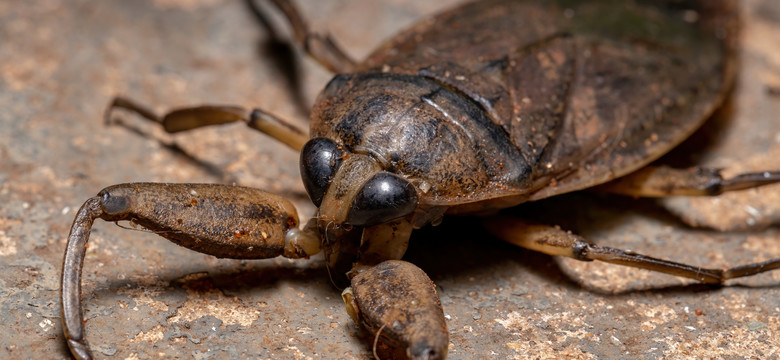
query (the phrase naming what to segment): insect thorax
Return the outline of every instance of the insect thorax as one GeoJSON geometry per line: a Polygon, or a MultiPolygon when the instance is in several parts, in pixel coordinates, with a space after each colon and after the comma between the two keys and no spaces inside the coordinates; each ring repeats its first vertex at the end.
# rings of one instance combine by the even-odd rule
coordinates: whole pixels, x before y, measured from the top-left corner
{"type": "Polygon", "coordinates": [[[384,73],[339,75],[332,80],[318,98],[312,114],[311,137],[328,137],[341,144],[350,152],[372,155],[386,170],[404,176],[417,186],[423,202],[454,204],[481,200],[494,197],[497,191],[516,190],[526,187],[529,180],[530,168],[502,128],[495,125],[480,106],[463,95],[432,80],[423,77],[384,73]]]}

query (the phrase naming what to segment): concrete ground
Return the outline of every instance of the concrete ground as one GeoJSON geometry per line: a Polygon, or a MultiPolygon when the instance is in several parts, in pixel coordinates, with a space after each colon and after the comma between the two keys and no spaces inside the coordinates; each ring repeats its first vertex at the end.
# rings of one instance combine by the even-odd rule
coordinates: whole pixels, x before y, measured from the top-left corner
{"type": "MultiPolygon", "coordinates": [[[[61,260],[72,217],[83,201],[107,185],[133,181],[238,183],[292,196],[305,218],[313,211],[298,179],[297,154],[266,137],[234,124],[169,137],[129,113],[115,114],[131,128],[102,125],[102,112],[113,95],[121,93],[161,111],[176,106],[217,103],[260,107],[306,126],[306,109],[331,76],[298,51],[289,53],[297,78],[281,73],[275,61],[287,48],[269,41],[269,31],[254,20],[241,2],[216,0],[85,1],[44,0],[32,2],[18,0],[0,2],[0,273],[0,358],[65,358],[69,356],[62,334],[58,295],[61,260]]],[[[437,283],[451,334],[450,359],[501,358],[569,358],[654,359],[667,358],[780,359],[780,271],[733,282],[722,288],[703,287],[682,279],[613,266],[556,259],[506,245],[488,236],[471,220],[449,219],[441,227],[419,231],[406,258],[420,265],[437,283]]],[[[349,319],[319,257],[308,260],[229,261],[191,252],[148,233],[98,221],[93,232],[85,264],[83,289],[88,339],[98,357],[113,359],[187,358],[371,359],[371,338],[361,333],[349,319]]],[[[575,231],[598,243],[704,266],[722,267],[780,257],[780,186],[705,199],[639,200],[587,193],[559,197],[518,210],[575,231]],[[681,219],[706,227],[688,227],[681,219]]],[[[698,164],[722,167],[730,174],[748,169],[780,170],[780,3],[770,0],[742,1],[744,22],[739,80],[731,100],[717,118],[665,160],[683,166],[698,164]]],[[[399,29],[458,1],[297,1],[317,29],[327,29],[357,59],[399,29]]],[[[288,30],[275,11],[267,11],[274,28],[286,39],[288,30]]]]}

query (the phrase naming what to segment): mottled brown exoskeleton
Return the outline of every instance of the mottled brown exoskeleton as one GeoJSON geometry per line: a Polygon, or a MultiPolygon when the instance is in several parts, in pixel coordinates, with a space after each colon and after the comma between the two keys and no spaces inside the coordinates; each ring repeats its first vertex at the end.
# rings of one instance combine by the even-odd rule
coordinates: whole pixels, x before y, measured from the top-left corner
{"type": "Polygon", "coordinates": [[[487,231],[508,242],[549,254],[639,267],[716,284],[780,267],[780,259],[722,270],[680,264],[594,244],[557,228],[495,213],[500,209],[598,185],[607,191],[638,196],[712,195],[780,181],[780,172],[748,173],[724,181],[716,171],[705,169],[678,170],[646,166],[689,136],[721,103],[733,79],[736,18],[735,4],[729,0],[673,1],[482,1],[468,4],[418,24],[387,42],[361,63],[352,62],[328,37],[311,33],[289,1],[276,1],[292,25],[298,42],[318,61],[338,75],[325,87],[313,107],[309,134],[263,111],[221,106],[206,106],[176,110],[161,118],[128,100],[117,97],[112,106],[132,110],[174,132],[240,120],[301,152],[301,174],[306,190],[319,211],[302,228],[293,205],[283,197],[244,187],[219,185],[130,183],[107,187],[81,207],[71,228],[63,266],[62,305],[65,336],[75,358],[92,358],[84,335],[79,277],[93,220],[130,220],[178,244],[216,257],[250,259],[277,257],[304,258],[323,251],[335,281],[351,284],[342,294],[353,319],[388,344],[402,349],[414,359],[445,359],[450,339],[434,284],[420,268],[402,260],[412,230],[438,222],[447,214],[483,215],[487,231]]]}

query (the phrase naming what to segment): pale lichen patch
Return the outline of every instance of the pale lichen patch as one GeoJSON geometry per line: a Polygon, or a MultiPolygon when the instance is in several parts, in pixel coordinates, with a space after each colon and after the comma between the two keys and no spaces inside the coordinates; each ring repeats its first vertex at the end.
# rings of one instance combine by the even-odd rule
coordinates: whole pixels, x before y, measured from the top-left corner
{"type": "Polygon", "coordinates": [[[751,330],[747,325],[743,326],[737,325],[724,330],[691,339],[686,338],[669,336],[653,340],[668,344],[668,350],[664,351],[664,357],[678,357],[683,354],[686,358],[722,358],[726,357],[753,358],[776,358],[780,353],[780,340],[770,335],[778,332],[777,318],[773,318],[765,329],[751,330]],[[757,352],[756,349],[767,349],[767,341],[771,344],[769,352],[757,352]]]}
{"type": "Polygon", "coordinates": [[[43,332],[47,332],[51,330],[54,326],[54,324],[51,320],[47,319],[43,319],[38,325],[42,330],[43,332]]]}
{"type": "Polygon", "coordinates": [[[191,292],[186,302],[180,307],[179,307],[174,315],[168,318],[169,323],[190,321],[207,316],[212,316],[222,321],[221,327],[238,324],[245,327],[251,326],[259,317],[260,311],[250,306],[245,305],[236,297],[227,297],[221,291],[214,289],[202,292],[187,291],[191,292]]]}
{"type": "Polygon", "coordinates": [[[138,342],[143,341],[151,343],[156,343],[164,338],[164,330],[162,325],[158,325],[153,328],[147,332],[140,332],[130,341],[134,343],[138,342]]]}
{"type": "Polygon", "coordinates": [[[141,305],[143,306],[147,306],[153,309],[161,311],[168,311],[168,305],[160,301],[152,299],[149,295],[145,294],[141,294],[140,296],[134,297],[136,303],[136,307],[133,309],[137,309],[137,306],[141,305]]]}
{"type": "Polygon", "coordinates": [[[21,223],[21,221],[8,218],[0,218],[0,238],[0,256],[7,256],[17,254],[18,250],[16,241],[6,234],[6,229],[13,225],[17,225],[21,223]]]}
{"type": "Polygon", "coordinates": [[[673,309],[666,305],[661,305],[655,306],[643,304],[638,304],[635,311],[646,320],[641,323],[640,328],[645,331],[653,330],[657,327],[662,325],[676,318],[678,313],[673,309]]]}
{"type": "Polygon", "coordinates": [[[0,230],[0,256],[7,256],[16,254],[17,252],[16,242],[6,235],[5,231],[0,230]]]}
{"type": "Polygon", "coordinates": [[[591,326],[568,311],[558,313],[541,315],[541,320],[557,330],[553,335],[556,339],[550,340],[550,334],[537,324],[532,323],[531,318],[517,312],[510,312],[505,319],[495,319],[494,321],[500,324],[513,334],[517,336],[518,340],[504,344],[516,352],[514,358],[558,359],[562,356],[577,359],[591,359],[597,357],[584,351],[580,349],[586,341],[599,342],[598,335],[589,332],[591,326]],[[566,343],[568,338],[580,339],[566,343]]]}
{"type": "Polygon", "coordinates": [[[169,310],[168,305],[161,301],[153,299],[152,296],[158,296],[163,288],[167,287],[167,283],[161,281],[155,277],[150,275],[146,275],[133,279],[141,286],[127,289],[125,288],[118,290],[118,294],[126,294],[134,300],[136,306],[132,308],[134,311],[138,311],[140,306],[146,306],[155,310],[164,312],[169,310]]]}
{"type": "Polygon", "coordinates": [[[297,346],[289,345],[287,345],[284,350],[286,352],[292,352],[292,355],[294,359],[299,360],[310,360],[314,358],[304,355],[303,353],[297,346]]]}

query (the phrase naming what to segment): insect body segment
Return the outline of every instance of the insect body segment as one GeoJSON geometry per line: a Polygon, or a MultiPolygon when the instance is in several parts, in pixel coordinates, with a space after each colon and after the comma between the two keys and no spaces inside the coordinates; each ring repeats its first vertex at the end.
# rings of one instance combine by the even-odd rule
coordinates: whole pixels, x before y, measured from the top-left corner
{"type": "Polygon", "coordinates": [[[496,126],[478,105],[463,95],[448,89],[441,84],[426,77],[376,73],[340,76],[329,84],[318,99],[312,114],[312,135],[337,139],[353,152],[369,154],[389,171],[397,173],[418,184],[430,184],[429,188],[420,190],[421,204],[454,204],[483,200],[487,196],[496,197],[499,186],[512,188],[516,193],[528,183],[529,168],[520,152],[511,142],[501,128],[496,126]]]}

